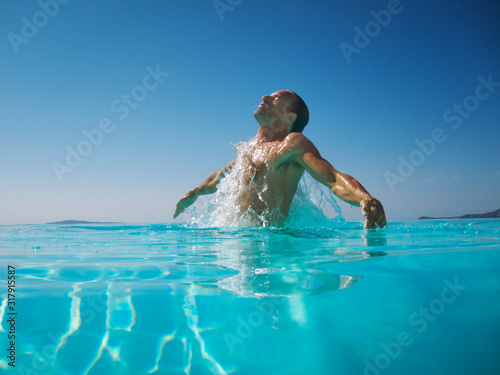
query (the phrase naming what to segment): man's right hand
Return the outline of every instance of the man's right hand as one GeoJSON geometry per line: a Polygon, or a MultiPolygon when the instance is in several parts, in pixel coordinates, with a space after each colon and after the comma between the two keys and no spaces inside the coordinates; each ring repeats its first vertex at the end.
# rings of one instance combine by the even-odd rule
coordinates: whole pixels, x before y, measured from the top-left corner
{"type": "Polygon", "coordinates": [[[185,209],[191,205],[195,202],[197,198],[196,194],[190,192],[181,198],[177,204],[175,212],[173,216],[175,220],[175,218],[185,211],[185,209]]]}

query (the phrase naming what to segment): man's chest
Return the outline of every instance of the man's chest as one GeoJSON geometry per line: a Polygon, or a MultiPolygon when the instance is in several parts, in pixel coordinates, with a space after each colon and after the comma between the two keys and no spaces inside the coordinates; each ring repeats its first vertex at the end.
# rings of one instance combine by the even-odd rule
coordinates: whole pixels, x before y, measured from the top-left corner
{"type": "Polygon", "coordinates": [[[240,160],[245,184],[253,181],[259,185],[267,182],[268,183],[275,180],[280,180],[286,168],[287,153],[285,148],[280,144],[266,144],[255,146],[243,153],[240,160]]]}
{"type": "Polygon", "coordinates": [[[266,143],[257,145],[250,149],[248,154],[246,156],[247,164],[252,167],[258,170],[274,171],[283,164],[286,159],[287,154],[287,150],[282,142],[277,142],[275,143],[266,143]]]}

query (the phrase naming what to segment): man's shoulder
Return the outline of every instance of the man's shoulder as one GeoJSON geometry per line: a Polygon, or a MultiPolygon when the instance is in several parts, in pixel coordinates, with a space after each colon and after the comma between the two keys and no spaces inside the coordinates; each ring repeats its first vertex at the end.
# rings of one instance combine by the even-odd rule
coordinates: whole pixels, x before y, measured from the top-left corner
{"type": "Polygon", "coordinates": [[[285,154],[288,162],[301,160],[304,155],[309,153],[320,154],[312,142],[305,136],[301,133],[291,133],[286,136],[285,142],[285,146],[283,150],[283,154],[285,154]]]}
{"type": "Polygon", "coordinates": [[[285,140],[287,144],[287,146],[296,150],[306,150],[312,147],[314,147],[313,143],[304,135],[301,133],[294,132],[289,134],[288,134],[285,140]]]}

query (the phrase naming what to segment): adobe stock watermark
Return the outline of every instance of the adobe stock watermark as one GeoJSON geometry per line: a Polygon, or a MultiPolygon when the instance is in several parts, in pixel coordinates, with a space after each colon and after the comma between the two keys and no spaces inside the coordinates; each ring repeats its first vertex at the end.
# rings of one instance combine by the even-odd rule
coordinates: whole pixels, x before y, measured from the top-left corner
{"type": "MultiPolygon", "coordinates": [[[[82,130],[83,138],[74,148],[68,145],[65,148],[67,152],[64,162],[54,161],[50,164],[59,182],[62,182],[64,174],[70,173],[81,164],[84,158],[89,156],[95,148],[101,145],[106,135],[111,133],[117,128],[114,121],[106,117],[101,119],[96,127],[90,130],[82,130]]],[[[129,93],[123,94],[118,98],[111,102],[110,107],[111,112],[118,115],[118,119],[124,121],[130,114],[130,113],[138,107],[140,103],[147,99],[149,93],[157,88],[169,74],[160,70],[159,64],[158,63],[154,69],[148,65],[146,68],[147,73],[142,79],[141,84],[137,85],[131,89],[129,93]]]]}
{"type": "MultiPolygon", "coordinates": [[[[384,176],[389,187],[392,192],[396,191],[395,184],[405,182],[416,170],[416,168],[423,165],[426,159],[430,157],[436,150],[438,145],[447,141],[448,137],[446,130],[440,127],[436,127],[432,131],[429,138],[424,138],[423,140],[415,139],[414,141],[416,148],[411,151],[407,157],[400,155],[398,156],[399,164],[397,168],[397,173],[389,171],[384,171],[384,176]]],[[[444,111],[442,118],[444,122],[451,124],[451,129],[456,130],[460,128],[464,120],[469,118],[472,113],[478,110],[481,101],[487,100],[496,90],[500,86],[500,82],[494,81],[491,73],[485,79],[482,75],[477,77],[479,83],[476,87],[473,94],[465,97],[461,103],[454,103],[452,107],[444,111]]]]}
{"type": "Polygon", "coordinates": [[[379,11],[371,10],[370,13],[372,19],[366,23],[363,29],[357,26],[353,29],[355,33],[353,39],[353,43],[341,42],[339,46],[348,64],[350,64],[352,60],[351,56],[354,54],[361,55],[362,50],[368,46],[374,38],[375,38],[381,33],[382,29],[387,27],[392,21],[393,17],[401,13],[404,9],[399,0],[389,0],[386,8],[379,11]]]}
{"type": "Polygon", "coordinates": [[[380,343],[381,351],[372,359],[364,358],[365,365],[363,375],[379,375],[391,365],[392,361],[396,360],[401,356],[403,349],[409,347],[414,341],[415,334],[421,334],[425,332],[431,323],[435,322],[439,316],[443,314],[446,310],[448,305],[454,302],[468,286],[459,284],[456,276],[452,283],[447,279],[444,280],[445,287],[437,298],[433,299],[425,306],[420,306],[418,310],[409,315],[408,321],[409,325],[413,329],[399,332],[396,338],[392,341],[388,343],[380,343]]]}
{"type": "Polygon", "coordinates": [[[279,291],[273,291],[273,296],[265,299],[255,301],[254,305],[257,309],[249,313],[245,319],[238,315],[237,321],[238,325],[234,333],[226,332],[222,335],[225,343],[231,354],[234,354],[236,344],[241,344],[253,334],[255,330],[263,325],[266,317],[270,317],[275,311],[277,306],[281,305],[284,301],[285,297],[279,295],[282,293],[279,291]]]}
{"type": "Polygon", "coordinates": [[[235,8],[237,6],[241,4],[243,0],[214,0],[212,4],[221,22],[224,21],[224,15],[227,11],[232,12],[235,8]]]}
{"type": "Polygon", "coordinates": [[[60,11],[60,6],[68,4],[71,0],[41,0],[37,3],[40,8],[40,10],[34,13],[30,18],[26,17],[21,17],[22,24],[20,34],[12,32],[8,32],[7,37],[15,53],[19,53],[19,46],[22,44],[26,44],[37,35],[40,29],[46,26],[49,22],[50,18],[54,18],[60,11]]]}
{"type": "Polygon", "coordinates": [[[49,332],[47,336],[51,342],[46,344],[39,350],[34,349],[30,352],[31,362],[26,362],[17,366],[17,374],[23,374],[38,375],[46,373],[45,371],[53,371],[50,367],[50,363],[56,358],[57,354],[57,345],[59,341],[57,337],[53,332],[49,332]]]}

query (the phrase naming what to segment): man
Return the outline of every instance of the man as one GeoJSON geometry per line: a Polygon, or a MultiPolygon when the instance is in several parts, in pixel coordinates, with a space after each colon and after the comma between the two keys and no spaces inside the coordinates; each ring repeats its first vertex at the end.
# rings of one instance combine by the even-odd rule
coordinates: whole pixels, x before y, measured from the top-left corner
{"type": "Polygon", "coordinates": [[[264,96],[254,115],[259,125],[259,129],[256,136],[246,144],[244,150],[238,153],[238,157],[220,170],[213,173],[208,179],[181,198],[177,205],[174,218],[195,202],[198,196],[217,192],[217,186],[223,177],[231,175],[231,171],[235,171],[233,178],[238,182],[237,198],[235,204],[241,217],[252,217],[257,225],[281,225],[287,217],[292,200],[303,172],[307,170],[313,178],[330,188],[333,193],[347,203],[361,207],[363,215],[366,216],[365,227],[369,229],[382,228],[386,225],[386,218],[382,204],[370,195],[367,191],[356,179],[333,168],[329,162],[322,158],[315,146],[301,133],[309,121],[309,113],[306,104],[296,93],[286,90],[280,90],[270,95],[264,96]]]}

